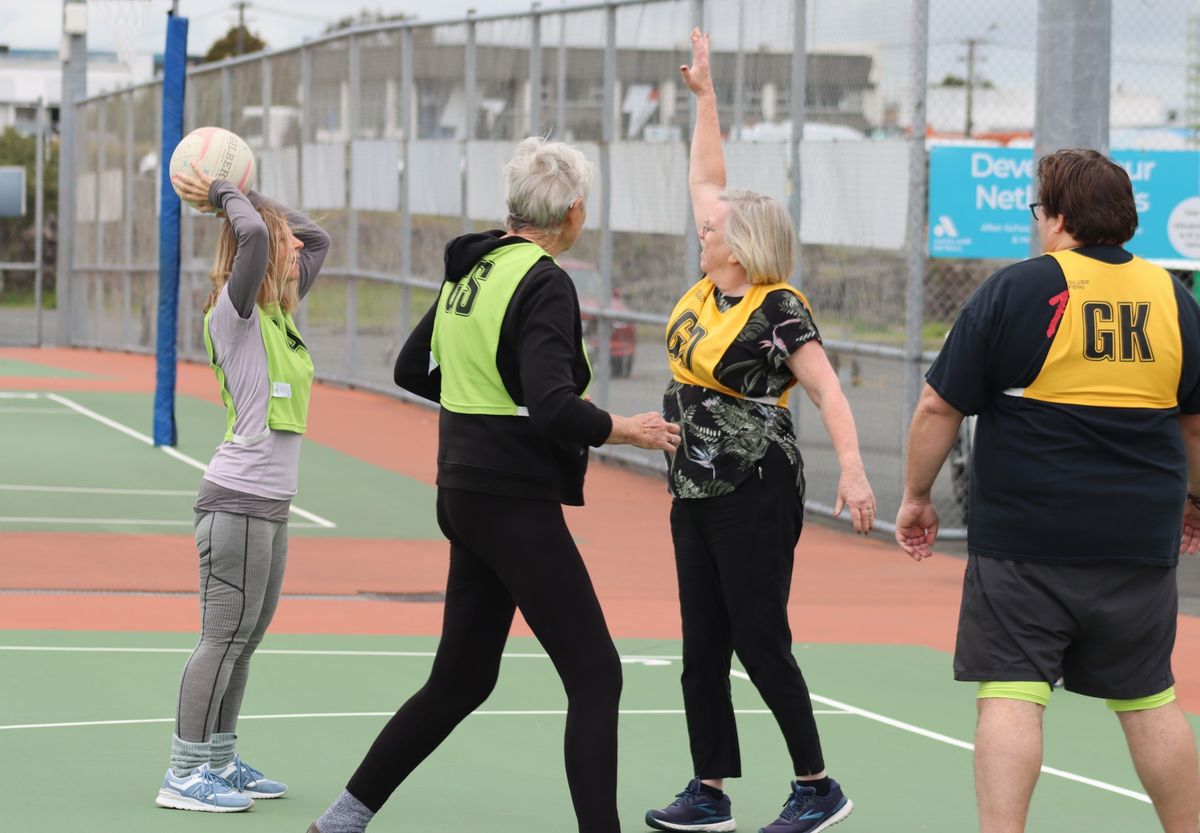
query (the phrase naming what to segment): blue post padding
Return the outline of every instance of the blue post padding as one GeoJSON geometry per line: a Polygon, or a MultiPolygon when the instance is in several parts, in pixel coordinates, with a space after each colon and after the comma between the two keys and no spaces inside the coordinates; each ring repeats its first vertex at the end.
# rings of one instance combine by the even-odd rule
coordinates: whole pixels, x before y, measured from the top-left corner
{"type": "Polygon", "coordinates": [[[156,446],[175,446],[177,442],[175,411],[177,321],[180,277],[180,227],[181,203],[170,182],[169,160],[182,137],[184,114],[188,22],[186,18],[169,16],[164,56],[162,107],[162,138],[159,164],[160,184],[159,253],[159,298],[156,355],[157,359],[156,388],[153,421],[154,442],[156,446]]]}

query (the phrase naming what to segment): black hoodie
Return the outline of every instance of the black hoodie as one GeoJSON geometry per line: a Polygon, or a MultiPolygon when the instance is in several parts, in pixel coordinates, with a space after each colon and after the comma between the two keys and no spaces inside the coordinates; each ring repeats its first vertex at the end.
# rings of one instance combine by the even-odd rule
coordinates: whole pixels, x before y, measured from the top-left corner
{"type": "MultiPolygon", "coordinates": [[[[582,347],[582,329],[577,294],[570,278],[550,257],[544,257],[529,270],[513,295],[503,319],[496,359],[501,380],[515,404],[527,407],[530,417],[462,414],[440,409],[437,485],[443,487],[582,506],[588,446],[601,446],[613,431],[609,414],[580,398],[591,376],[582,347]]],[[[436,299],[403,346],[394,368],[395,384],[429,400],[440,401],[441,368],[429,367],[434,318],[438,303],[436,299]]],[[[497,230],[463,236],[451,241],[445,249],[445,282],[455,282],[470,271],[483,257],[499,247],[527,241],[497,230]]]]}

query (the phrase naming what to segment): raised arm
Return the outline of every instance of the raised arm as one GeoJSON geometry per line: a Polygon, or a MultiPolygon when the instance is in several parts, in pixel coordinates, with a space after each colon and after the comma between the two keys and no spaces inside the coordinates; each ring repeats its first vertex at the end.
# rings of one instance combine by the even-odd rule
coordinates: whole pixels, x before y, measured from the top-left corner
{"type": "MultiPolygon", "coordinates": [[[[284,212],[287,222],[293,233],[303,244],[299,254],[300,273],[298,291],[300,298],[305,297],[315,281],[328,252],[330,244],[330,235],[314,221],[299,211],[277,203],[284,212]]],[[[252,201],[259,195],[251,192],[252,201]]]]}
{"type": "Polygon", "coordinates": [[[697,98],[697,113],[691,145],[688,182],[697,232],[705,225],[719,196],[726,186],[726,172],[721,140],[717,102],[711,76],[708,36],[696,28],[691,33],[693,60],[691,67],[680,66],[682,81],[697,98]]]}

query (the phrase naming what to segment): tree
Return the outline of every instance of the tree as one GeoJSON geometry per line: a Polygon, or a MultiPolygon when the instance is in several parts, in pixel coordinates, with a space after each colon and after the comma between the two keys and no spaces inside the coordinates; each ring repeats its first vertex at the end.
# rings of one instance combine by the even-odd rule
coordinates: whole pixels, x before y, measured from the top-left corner
{"type": "MultiPolygon", "coordinates": [[[[36,139],[9,127],[0,134],[0,165],[20,165],[26,169],[26,194],[27,216],[11,218],[0,218],[0,261],[32,259],[35,235],[41,233],[43,240],[43,263],[54,264],[54,236],[58,203],[58,157],[56,140],[49,141],[44,161],[43,179],[44,185],[43,222],[41,230],[33,226],[36,182],[35,170],[36,139]]],[[[9,283],[27,281],[31,284],[34,273],[13,272],[9,276],[9,283]]]]}
{"type": "Polygon", "coordinates": [[[358,26],[362,26],[410,19],[412,16],[406,13],[385,14],[380,10],[373,11],[366,9],[362,9],[355,15],[351,15],[340,18],[334,22],[327,25],[324,32],[326,34],[358,26]]]}
{"type": "Polygon", "coordinates": [[[266,42],[250,31],[247,27],[235,25],[229,29],[227,33],[212,44],[203,59],[203,63],[219,61],[229,57],[264,50],[267,46],[266,42]]]}

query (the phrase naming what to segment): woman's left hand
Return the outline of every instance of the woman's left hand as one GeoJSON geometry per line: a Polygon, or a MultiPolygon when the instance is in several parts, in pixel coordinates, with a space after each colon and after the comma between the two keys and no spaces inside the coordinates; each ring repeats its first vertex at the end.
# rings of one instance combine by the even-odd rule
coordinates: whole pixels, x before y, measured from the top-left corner
{"type": "Polygon", "coordinates": [[[209,203],[209,188],[214,180],[198,166],[194,160],[190,164],[194,173],[190,175],[185,173],[176,174],[171,180],[181,198],[194,204],[198,210],[204,213],[217,213],[217,209],[209,203]]]}
{"type": "Polygon", "coordinates": [[[860,468],[842,472],[838,484],[834,515],[839,517],[844,507],[849,507],[852,524],[856,533],[866,535],[871,531],[875,520],[876,510],[875,498],[864,471],[860,468]]]}

